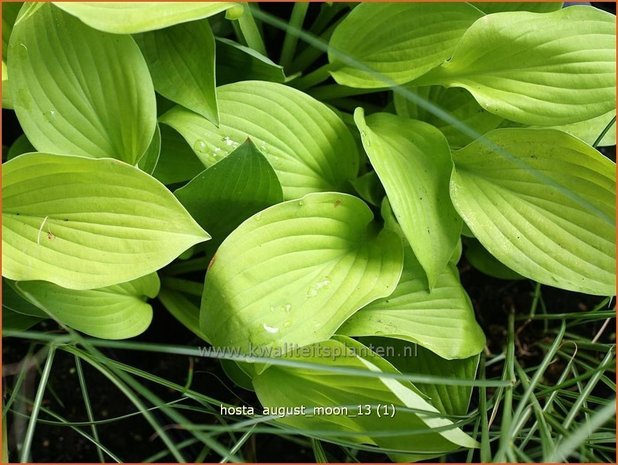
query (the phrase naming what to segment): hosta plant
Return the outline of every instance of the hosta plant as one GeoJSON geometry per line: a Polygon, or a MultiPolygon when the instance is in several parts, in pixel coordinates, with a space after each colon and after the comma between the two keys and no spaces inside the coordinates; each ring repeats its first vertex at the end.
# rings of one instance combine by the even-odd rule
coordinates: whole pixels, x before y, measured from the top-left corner
{"type": "Polygon", "coordinates": [[[457,417],[466,414],[485,337],[457,272],[461,257],[488,274],[509,279],[527,279],[566,290],[601,296],[615,294],[615,166],[595,147],[615,144],[615,16],[589,6],[564,7],[561,3],[371,3],[324,6],[309,34],[301,32],[308,5],[295,4],[283,43],[263,41],[281,22],[253,5],[230,3],[3,3],[3,107],[14,111],[23,132],[8,149],[2,174],[3,198],[2,250],[5,328],[24,328],[48,317],[89,336],[112,339],[132,338],[146,330],[153,317],[153,298],[220,353],[232,381],[255,392],[263,407],[291,409],[275,422],[324,440],[382,451],[395,460],[419,460],[478,445],[457,417]],[[457,380],[442,386],[430,379],[457,380]],[[319,414],[338,407],[338,415],[319,414]]]}

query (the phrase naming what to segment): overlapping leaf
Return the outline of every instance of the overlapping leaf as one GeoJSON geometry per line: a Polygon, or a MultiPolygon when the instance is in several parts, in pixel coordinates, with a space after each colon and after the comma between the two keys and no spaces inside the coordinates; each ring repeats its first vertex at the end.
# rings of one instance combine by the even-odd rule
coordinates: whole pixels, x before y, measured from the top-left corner
{"type": "Polygon", "coordinates": [[[158,124],[157,125],[150,144],[146,150],[146,151],[139,160],[137,166],[143,171],[149,174],[153,174],[157,166],[161,150],[161,132],[158,124]]]}
{"type": "Polygon", "coordinates": [[[186,185],[174,192],[176,196],[192,216],[213,238],[217,242],[221,241],[247,218],[260,211],[283,200],[281,186],[274,171],[268,162],[251,141],[247,141],[227,157],[209,168],[197,176],[186,185]]]}
{"type": "Polygon", "coordinates": [[[335,191],[345,189],[347,181],[356,175],[358,168],[358,154],[354,140],[345,124],[329,109],[323,104],[303,93],[285,85],[261,81],[244,81],[219,87],[217,92],[220,118],[219,128],[199,115],[178,106],[161,116],[160,121],[179,131],[205,165],[210,166],[231,152],[247,138],[252,140],[274,168],[281,183],[285,199],[293,199],[314,191],[335,191]]]}
{"type": "Polygon", "coordinates": [[[355,121],[361,133],[363,144],[373,166],[385,189],[394,212],[408,241],[426,273],[429,287],[431,289],[451,257],[461,232],[461,219],[454,209],[449,196],[449,179],[453,166],[447,141],[439,131],[426,123],[384,113],[374,114],[365,119],[361,108],[355,111],[355,121]]]}
{"type": "Polygon", "coordinates": [[[470,239],[466,241],[465,256],[469,263],[478,270],[490,276],[500,279],[514,280],[523,279],[523,277],[509,268],[499,261],[492,255],[475,239],[470,239]]]}
{"type": "Polygon", "coordinates": [[[3,195],[3,276],[16,280],[45,280],[71,289],[87,289],[103,287],[131,280],[152,272],[165,265],[189,247],[209,238],[169,191],[157,181],[137,168],[114,159],[99,159],[31,153],[22,155],[5,164],[2,175],[3,195]]]}
{"type": "Polygon", "coordinates": [[[600,116],[585,121],[552,127],[555,129],[561,130],[581,139],[591,145],[596,143],[596,146],[609,146],[616,145],[616,110],[613,109],[608,112],[600,116]],[[607,132],[603,135],[606,128],[607,132]],[[598,140],[601,135],[604,136],[598,140]]]}
{"type": "Polygon", "coordinates": [[[68,326],[92,336],[108,339],[124,339],[139,335],[148,327],[152,319],[152,308],[145,300],[156,296],[159,291],[160,284],[156,272],[129,282],[103,288],[87,290],[73,290],[64,288],[48,282],[41,281],[17,282],[18,288],[47,313],[55,319],[68,326]]]}
{"type": "MultiPolygon", "coordinates": [[[[392,364],[395,368],[403,373],[420,374],[443,377],[448,377],[458,381],[465,380],[474,380],[480,356],[476,355],[463,359],[447,360],[416,344],[401,340],[380,337],[361,338],[361,342],[376,351],[383,354],[385,359],[392,364]]],[[[465,415],[468,411],[473,386],[466,386],[443,383],[420,383],[415,387],[428,397],[432,405],[445,415],[465,415]]]]}
{"type": "Polygon", "coordinates": [[[38,323],[43,320],[39,317],[35,317],[16,312],[7,308],[3,306],[2,313],[2,326],[4,330],[25,331],[38,323]]]}
{"type": "Polygon", "coordinates": [[[16,282],[7,279],[3,277],[2,280],[2,308],[3,312],[6,310],[24,315],[36,317],[40,319],[47,318],[47,314],[42,310],[30,302],[17,287],[16,282]]]}
{"type": "Polygon", "coordinates": [[[279,420],[285,425],[312,431],[330,440],[378,445],[383,448],[409,454],[408,460],[428,458],[462,447],[475,447],[476,443],[449,420],[442,418],[438,410],[426,400],[413,385],[408,382],[380,377],[381,373],[398,373],[394,367],[357,342],[346,337],[317,344],[286,356],[289,361],[315,363],[318,367],[303,367],[272,366],[254,378],[254,386],[261,403],[270,408],[304,406],[308,409],[318,407],[349,407],[348,414],[330,415],[289,415],[279,420]],[[375,373],[375,377],[366,377],[332,371],[320,370],[320,365],[327,369],[356,369],[375,373]],[[394,417],[377,416],[375,405],[393,405],[397,410],[394,417]],[[371,415],[359,415],[358,407],[372,405],[371,415]]]}
{"type": "Polygon", "coordinates": [[[199,326],[199,306],[194,304],[187,296],[179,292],[163,287],[159,293],[158,298],[166,309],[181,323],[188,329],[203,340],[208,342],[208,338],[199,326]]]}
{"type": "Polygon", "coordinates": [[[21,2],[4,2],[1,4],[2,14],[2,57],[3,61],[6,61],[10,36],[12,32],[13,27],[23,3],[21,2]]]}
{"type": "Polygon", "coordinates": [[[406,247],[403,272],[397,287],[390,296],[377,300],[357,312],[338,330],[338,334],[344,334],[350,336],[386,336],[416,343],[447,359],[466,358],[479,353],[484,346],[485,337],[475,318],[470,300],[460,282],[457,270],[454,264],[449,264],[440,274],[432,291],[427,291],[423,271],[410,249],[406,247]]]}
{"type": "Polygon", "coordinates": [[[451,60],[416,81],[416,85],[437,84],[467,88],[484,109],[507,119],[521,123],[548,126],[573,123],[602,115],[615,108],[616,92],[616,29],[614,15],[590,7],[574,6],[550,13],[510,12],[488,15],[479,20],[467,30],[458,45],[451,60]]]}
{"type": "Polygon", "coordinates": [[[346,194],[330,193],[314,193],[295,201],[284,202],[269,208],[248,219],[227,238],[218,250],[207,273],[202,302],[200,321],[202,329],[216,346],[238,348],[246,352],[258,347],[272,347],[282,351],[328,339],[346,319],[363,306],[392,292],[401,274],[403,254],[401,240],[395,233],[385,230],[378,232],[372,222],[373,216],[367,205],[357,198],[346,194]]]}
{"type": "Polygon", "coordinates": [[[218,86],[244,80],[259,80],[283,83],[286,78],[284,72],[283,67],[275,63],[267,57],[250,48],[237,43],[228,39],[217,37],[216,42],[216,54],[218,58],[216,64],[216,73],[218,86]]]}
{"type": "Polygon", "coordinates": [[[15,140],[9,149],[7,155],[7,161],[15,157],[24,153],[32,152],[37,151],[28,140],[24,133],[15,140]]]}
{"type": "Polygon", "coordinates": [[[24,131],[34,146],[41,152],[80,155],[91,157],[111,157],[135,164],[149,145],[156,126],[156,106],[154,90],[148,69],[138,47],[130,36],[115,36],[94,30],[51,4],[41,4],[36,10],[23,11],[17,20],[11,37],[8,55],[9,75],[15,110],[24,131]]]}
{"type": "Polygon", "coordinates": [[[86,24],[96,29],[107,32],[121,34],[131,34],[165,28],[177,24],[192,21],[209,17],[238,5],[239,4],[229,2],[76,2],[58,2],[54,4],[78,18],[86,24]]]}
{"type": "Polygon", "coordinates": [[[173,184],[187,181],[198,175],[205,167],[197,157],[191,148],[177,131],[164,124],[160,125],[161,139],[161,148],[159,158],[153,176],[165,184],[173,184]]]}
{"type": "Polygon", "coordinates": [[[438,86],[430,86],[426,87],[416,87],[408,89],[430,106],[435,106],[436,111],[445,111],[456,120],[457,124],[451,124],[445,121],[429,109],[423,107],[416,102],[410,100],[400,93],[394,94],[394,102],[397,114],[414,119],[418,119],[437,127],[447,139],[451,148],[461,148],[488,131],[500,127],[506,120],[483,109],[466,89],[458,88],[452,88],[448,89],[438,86]]]}
{"type": "Polygon", "coordinates": [[[207,20],[181,24],[160,30],[144,33],[136,38],[147,61],[156,91],[165,97],[203,116],[218,125],[218,112],[215,85],[215,40],[207,20]]]}
{"type": "Polygon", "coordinates": [[[402,84],[417,78],[433,68],[440,65],[449,58],[455,46],[465,31],[472,23],[483,15],[481,11],[466,3],[361,3],[350,12],[334,31],[329,44],[329,60],[331,64],[331,74],[339,84],[352,87],[369,88],[389,87],[391,83],[402,84]]]}
{"type": "Polygon", "coordinates": [[[490,143],[478,141],[454,153],[456,169],[451,180],[451,195],[456,208],[481,244],[500,261],[519,274],[539,282],[566,289],[598,295],[613,295],[615,291],[615,211],[615,164],[579,140],[559,131],[546,129],[500,129],[486,134],[490,143]]]}

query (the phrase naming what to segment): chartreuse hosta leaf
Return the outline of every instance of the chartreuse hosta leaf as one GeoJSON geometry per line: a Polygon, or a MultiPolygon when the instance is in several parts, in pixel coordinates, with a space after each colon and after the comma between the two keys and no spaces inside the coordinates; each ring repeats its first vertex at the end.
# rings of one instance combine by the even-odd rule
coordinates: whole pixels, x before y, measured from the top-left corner
{"type": "Polygon", "coordinates": [[[103,288],[84,290],[74,290],[61,287],[49,282],[39,281],[18,282],[17,286],[28,298],[56,320],[72,328],[92,336],[108,339],[124,339],[139,335],[148,327],[152,319],[152,307],[146,302],[146,298],[154,298],[160,290],[159,278],[155,272],[131,281],[103,288]]]}
{"type": "Polygon", "coordinates": [[[78,157],[32,153],[19,156],[5,164],[2,174],[3,196],[2,252],[3,276],[15,280],[45,280],[70,289],[89,289],[109,286],[137,278],[154,271],[167,264],[192,245],[209,239],[209,235],[195,222],[178,201],[162,184],[137,168],[113,159],[94,159],[78,157]]]}
{"type": "Polygon", "coordinates": [[[138,47],[130,36],[116,36],[96,31],[51,4],[43,4],[31,14],[23,14],[18,18],[11,37],[8,54],[9,76],[15,111],[28,138],[40,152],[81,155],[91,157],[111,157],[135,164],[150,144],[156,126],[156,106],[154,90],[148,69],[138,47]]]}
{"type": "Polygon", "coordinates": [[[289,415],[278,420],[284,424],[307,431],[315,430],[315,434],[331,441],[369,444],[411,455],[407,460],[429,458],[463,447],[477,447],[476,442],[446,418],[409,382],[382,377],[382,373],[399,373],[390,363],[374,354],[366,347],[348,338],[338,338],[310,346],[288,354],[286,358],[292,361],[312,363],[314,367],[271,366],[253,380],[257,396],[263,405],[272,408],[306,406],[306,415],[289,415]],[[348,408],[348,413],[311,415],[309,410],[316,407],[335,408],[348,408]],[[397,410],[393,417],[383,416],[379,418],[375,410],[378,405],[394,406],[397,410]],[[375,373],[375,377],[332,371],[338,369],[364,370],[375,373]],[[315,364],[324,366],[325,370],[319,369],[315,364]],[[366,405],[372,406],[370,413],[366,409],[366,405]]]}
{"type": "Polygon", "coordinates": [[[176,196],[196,221],[209,232],[215,241],[220,242],[247,218],[260,211],[283,200],[281,186],[273,169],[251,141],[247,141],[231,154],[197,176],[186,185],[174,192],[176,196]]]}
{"type": "Polygon", "coordinates": [[[207,20],[196,21],[142,34],[137,39],[149,67],[156,91],[165,97],[203,116],[218,125],[218,115],[215,85],[215,40],[207,20]]]}
{"type": "Polygon", "coordinates": [[[581,141],[565,133],[549,129],[499,129],[486,134],[488,142],[475,142],[454,153],[455,170],[451,179],[451,194],[455,207],[475,236],[490,253],[515,272],[539,282],[566,289],[598,295],[613,295],[615,291],[615,199],[616,195],[615,164],[581,141]]]}
{"type": "MultiPolygon", "coordinates": [[[[444,377],[448,377],[458,380],[474,380],[480,356],[476,355],[463,359],[447,360],[437,355],[431,351],[411,342],[383,337],[368,337],[360,339],[362,343],[384,355],[385,359],[392,364],[395,368],[403,373],[423,374],[444,377]]],[[[430,399],[431,404],[444,414],[449,415],[465,415],[468,411],[472,390],[472,386],[455,385],[443,383],[423,383],[415,386],[430,399]]]]}
{"type": "Polygon", "coordinates": [[[423,270],[411,250],[406,247],[403,272],[397,287],[391,295],[373,302],[357,312],[338,330],[338,334],[344,334],[350,336],[386,336],[416,343],[447,359],[465,358],[478,353],[483,349],[485,341],[484,334],[476,321],[470,300],[460,282],[456,266],[452,262],[441,272],[431,292],[427,292],[423,270]]]}
{"type": "Polygon", "coordinates": [[[231,152],[249,137],[274,168],[281,183],[285,199],[293,199],[314,191],[335,191],[344,189],[348,180],[356,176],[359,162],[357,149],[350,131],[337,115],[325,105],[300,91],[281,84],[262,81],[244,81],[219,87],[217,91],[220,120],[219,127],[197,114],[181,107],[176,107],[160,117],[160,121],[172,127],[181,133],[205,165],[210,166],[231,152]]]}
{"type": "Polygon", "coordinates": [[[203,295],[200,321],[202,328],[215,346],[234,347],[246,352],[255,347],[270,347],[284,350],[328,339],[346,319],[369,302],[390,295],[401,275],[403,256],[401,239],[392,231],[376,229],[370,209],[358,198],[342,193],[314,193],[297,200],[280,203],[254,215],[237,228],[219,248],[207,273],[203,295]]]}
{"type": "Polygon", "coordinates": [[[96,29],[107,32],[121,34],[129,34],[165,28],[177,24],[206,18],[231,8],[238,8],[240,4],[228,2],[80,2],[57,2],[54,4],[78,18],[86,24],[96,29]]]}
{"type": "Polygon", "coordinates": [[[458,121],[458,126],[448,123],[430,111],[410,100],[400,93],[394,93],[394,102],[397,114],[414,119],[418,119],[437,127],[447,139],[451,148],[461,148],[488,131],[497,128],[506,121],[499,116],[484,110],[467,90],[460,88],[444,88],[440,86],[411,87],[410,90],[430,105],[435,105],[438,109],[446,111],[458,121]],[[462,125],[465,132],[461,131],[462,125]]]}
{"type": "Polygon", "coordinates": [[[442,134],[435,128],[426,123],[384,113],[373,114],[365,119],[362,108],[355,110],[355,121],[360,131],[364,147],[378,176],[383,184],[395,215],[402,228],[403,232],[423,267],[427,276],[429,288],[433,287],[453,253],[461,232],[461,219],[454,209],[449,196],[449,177],[453,167],[448,143],[442,134]]]}
{"type": "Polygon", "coordinates": [[[467,88],[486,110],[510,120],[526,124],[549,126],[572,123],[600,116],[615,108],[616,93],[616,55],[615,16],[594,8],[575,6],[550,13],[510,12],[487,15],[469,28],[459,42],[451,60],[417,80],[416,85],[434,84],[467,88]]]}
{"type": "Polygon", "coordinates": [[[330,40],[329,60],[331,64],[331,74],[340,85],[363,88],[375,88],[388,87],[392,84],[403,84],[421,76],[432,68],[440,65],[451,56],[453,49],[467,28],[484,14],[480,11],[467,3],[362,3],[353,9],[336,28],[330,40]],[[353,64],[342,58],[344,54],[361,65],[353,64]]]}

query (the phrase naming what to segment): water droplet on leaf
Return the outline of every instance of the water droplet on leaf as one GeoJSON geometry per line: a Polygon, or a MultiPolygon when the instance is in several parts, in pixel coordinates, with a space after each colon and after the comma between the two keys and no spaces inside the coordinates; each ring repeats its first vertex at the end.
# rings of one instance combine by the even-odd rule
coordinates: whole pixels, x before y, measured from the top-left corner
{"type": "Polygon", "coordinates": [[[323,289],[329,286],[331,282],[329,277],[325,277],[318,281],[311,286],[307,292],[307,296],[311,298],[317,296],[320,292],[323,289]]]}
{"type": "Polygon", "coordinates": [[[278,333],[280,329],[279,328],[270,326],[265,323],[263,325],[264,330],[269,333],[274,334],[278,333]]]}
{"type": "Polygon", "coordinates": [[[198,153],[205,153],[207,150],[207,145],[205,141],[201,139],[197,139],[194,144],[193,147],[194,151],[198,153]]]}

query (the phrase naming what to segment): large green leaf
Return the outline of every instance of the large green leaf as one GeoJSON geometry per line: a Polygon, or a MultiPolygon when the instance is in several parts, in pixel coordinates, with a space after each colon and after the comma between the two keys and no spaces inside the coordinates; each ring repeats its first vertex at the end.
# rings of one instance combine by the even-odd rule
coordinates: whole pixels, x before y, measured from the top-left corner
{"type": "Polygon", "coordinates": [[[76,17],[93,28],[112,33],[123,34],[129,34],[165,28],[177,24],[209,17],[233,7],[239,4],[226,2],[78,2],[58,2],[54,4],[76,17]]]}
{"type": "Polygon", "coordinates": [[[91,29],[78,20],[50,4],[43,4],[34,13],[20,15],[11,36],[8,54],[9,77],[15,110],[27,137],[40,152],[81,155],[92,157],[112,157],[135,165],[150,143],[156,126],[156,106],[154,90],[147,66],[136,44],[130,36],[115,36],[91,29]]]}
{"type": "Polygon", "coordinates": [[[500,12],[513,11],[530,11],[542,13],[545,12],[549,12],[561,9],[563,4],[562,2],[513,2],[510,1],[506,2],[471,2],[475,7],[488,14],[500,12]]]}
{"type": "Polygon", "coordinates": [[[461,219],[454,209],[449,196],[449,179],[453,166],[447,141],[437,129],[425,123],[385,113],[373,114],[365,120],[362,108],[355,110],[355,121],[360,131],[364,147],[385,189],[395,215],[402,228],[403,232],[423,267],[427,276],[429,288],[433,287],[453,253],[461,232],[461,219]]]}
{"type": "Polygon", "coordinates": [[[242,45],[228,39],[216,37],[216,51],[217,59],[216,68],[217,84],[222,85],[247,80],[256,80],[269,81],[283,83],[286,79],[283,68],[251,48],[242,45]]]}
{"type": "Polygon", "coordinates": [[[148,327],[152,319],[152,307],[144,300],[156,297],[160,287],[159,278],[155,272],[132,281],[99,289],[83,290],[73,290],[64,288],[48,282],[40,281],[18,282],[17,287],[31,300],[52,317],[63,324],[92,336],[108,339],[124,339],[139,335],[148,327]]]}
{"type": "Polygon", "coordinates": [[[403,257],[401,240],[395,233],[385,230],[379,232],[372,222],[373,216],[366,204],[356,197],[337,193],[313,193],[298,200],[281,203],[258,213],[246,221],[227,238],[218,250],[207,273],[202,302],[200,324],[215,346],[236,347],[246,352],[258,347],[270,347],[283,350],[328,339],[346,319],[363,306],[378,298],[388,296],[394,289],[401,273],[403,257]]]}
{"type": "Polygon", "coordinates": [[[392,365],[374,354],[366,347],[348,338],[343,338],[313,345],[289,354],[285,358],[294,362],[306,362],[319,365],[311,367],[271,366],[253,380],[257,396],[264,407],[277,408],[305,406],[306,415],[289,415],[278,420],[284,424],[307,431],[331,441],[372,444],[380,447],[414,455],[416,459],[429,458],[462,447],[476,447],[476,442],[455,426],[450,420],[442,418],[438,410],[409,382],[380,377],[381,373],[399,373],[392,365]],[[309,409],[317,407],[348,407],[347,413],[311,415],[309,409]],[[376,377],[333,372],[337,369],[348,370],[352,369],[374,372],[376,377]],[[377,414],[377,406],[397,409],[393,417],[377,414]]]}
{"type": "Polygon", "coordinates": [[[204,171],[185,186],[175,191],[176,196],[196,221],[207,230],[216,242],[220,242],[247,218],[260,211],[283,200],[281,186],[274,171],[268,162],[251,141],[247,141],[227,157],[204,171]]]}
{"type": "Polygon", "coordinates": [[[386,336],[416,343],[447,359],[464,358],[477,354],[483,349],[485,342],[484,334],[476,321],[470,300],[460,282],[456,266],[451,263],[443,270],[431,292],[427,292],[423,271],[410,249],[405,247],[404,270],[395,290],[390,296],[377,300],[357,312],[338,330],[338,334],[344,334],[350,336],[386,336]]]}
{"type": "MultiPolygon", "coordinates": [[[[466,380],[474,381],[479,360],[479,354],[463,359],[447,360],[416,344],[401,340],[379,337],[361,338],[361,342],[379,354],[383,354],[384,358],[392,364],[395,368],[403,373],[448,377],[457,381],[466,380]]],[[[417,389],[428,397],[432,405],[445,415],[465,415],[468,411],[473,386],[466,386],[444,383],[423,383],[416,385],[417,389]]]]}
{"type": "Polygon", "coordinates": [[[487,142],[477,141],[453,154],[456,168],[451,180],[451,195],[456,208],[475,236],[488,251],[504,264],[519,274],[542,283],[566,289],[597,295],[613,295],[615,291],[615,197],[615,164],[581,141],[565,133],[549,129],[499,129],[487,134],[487,142]]]}
{"type": "Polygon", "coordinates": [[[467,88],[486,110],[516,122],[546,126],[572,123],[596,117],[615,109],[616,93],[616,55],[615,16],[588,6],[574,6],[550,13],[510,12],[487,15],[467,30],[457,47],[451,60],[416,81],[416,85],[437,84],[467,88]]]}
{"type": "Polygon", "coordinates": [[[444,88],[440,86],[428,86],[408,89],[427,104],[448,113],[458,121],[457,125],[447,123],[433,112],[423,107],[414,101],[408,100],[404,94],[395,92],[394,101],[397,114],[414,119],[418,119],[437,127],[447,139],[451,148],[460,148],[471,142],[479,136],[499,127],[505,120],[499,116],[484,110],[481,107],[467,90],[460,88],[444,88]]]}
{"type": "Polygon", "coordinates": [[[205,167],[197,157],[190,147],[178,132],[166,125],[160,125],[161,139],[161,146],[159,158],[153,176],[165,184],[173,184],[187,181],[198,175],[205,167]]]}
{"type": "Polygon", "coordinates": [[[87,289],[103,287],[131,280],[152,272],[167,264],[190,246],[210,238],[190,216],[174,196],[160,183],[137,168],[113,159],[99,159],[31,153],[22,155],[6,163],[2,174],[3,196],[2,252],[3,276],[16,280],[45,280],[71,289],[87,289]]]}
{"type": "Polygon", "coordinates": [[[467,28],[484,14],[467,3],[361,3],[350,12],[334,31],[329,44],[329,60],[331,64],[331,74],[340,85],[363,88],[379,88],[408,82],[418,77],[447,60],[451,55],[453,49],[467,28]]]}
{"type": "Polygon", "coordinates": [[[210,166],[231,152],[249,137],[266,157],[276,171],[282,186],[285,199],[293,199],[314,191],[337,191],[345,188],[347,180],[354,178],[358,169],[358,154],[354,140],[346,126],[335,113],[318,101],[295,89],[281,84],[261,81],[244,81],[219,87],[217,92],[220,118],[219,128],[199,115],[180,107],[174,108],[160,118],[161,122],[169,125],[181,133],[205,165],[210,166]]]}
{"type": "Polygon", "coordinates": [[[218,115],[215,78],[215,40],[207,19],[178,25],[160,30],[145,33],[137,37],[140,46],[149,67],[156,91],[170,100],[203,116],[218,125],[218,115]]]}

